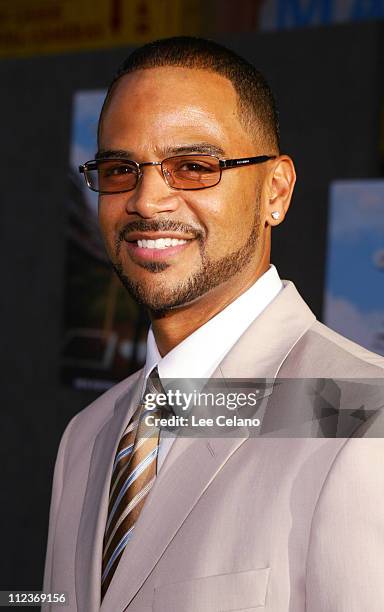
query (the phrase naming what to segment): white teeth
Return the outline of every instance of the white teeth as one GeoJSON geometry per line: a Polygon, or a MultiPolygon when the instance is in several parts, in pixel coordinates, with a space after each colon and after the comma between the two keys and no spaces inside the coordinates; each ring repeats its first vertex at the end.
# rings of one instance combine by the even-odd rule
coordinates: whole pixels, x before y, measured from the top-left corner
{"type": "Polygon", "coordinates": [[[161,238],[154,240],[137,240],[137,243],[140,248],[163,249],[172,246],[176,246],[181,244],[185,244],[187,241],[182,239],[166,238],[161,238]]]}

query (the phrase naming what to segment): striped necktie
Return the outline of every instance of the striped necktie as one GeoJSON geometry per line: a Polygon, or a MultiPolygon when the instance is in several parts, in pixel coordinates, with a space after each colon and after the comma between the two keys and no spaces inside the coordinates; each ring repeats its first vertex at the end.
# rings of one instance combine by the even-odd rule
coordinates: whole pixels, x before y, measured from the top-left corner
{"type": "MultiPolygon", "coordinates": [[[[157,406],[153,409],[147,409],[142,402],[135,411],[119,442],[112,471],[109,500],[108,513],[103,545],[102,578],[101,595],[103,599],[125,548],[132,536],[136,522],[144,505],[147,496],[155,482],[160,429],[146,423],[145,417],[151,414],[155,416],[161,416],[161,409],[157,406]]],[[[157,369],[154,368],[148,378],[144,397],[149,393],[157,394],[162,388],[157,369]]]]}

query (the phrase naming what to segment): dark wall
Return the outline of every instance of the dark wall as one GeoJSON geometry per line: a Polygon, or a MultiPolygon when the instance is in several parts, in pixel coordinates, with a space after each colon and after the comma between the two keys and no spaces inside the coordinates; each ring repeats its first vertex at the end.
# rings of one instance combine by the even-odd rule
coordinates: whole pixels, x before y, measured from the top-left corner
{"type": "MultiPolygon", "coordinates": [[[[63,56],[0,61],[2,125],[0,211],[0,260],[3,295],[1,302],[1,369],[2,385],[1,440],[0,445],[2,485],[1,526],[2,531],[1,588],[38,589],[41,585],[52,471],[59,438],[68,419],[94,398],[90,394],[71,390],[60,385],[58,376],[64,293],[66,215],[65,211],[72,95],[77,89],[104,88],[128,49],[63,56]]],[[[298,183],[291,211],[286,222],[274,232],[273,259],[282,276],[293,279],[316,313],[321,314],[328,184],[332,179],[377,176],[379,169],[378,142],[380,76],[379,55],[380,27],[377,23],[333,28],[237,37],[225,40],[264,71],[276,92],[281,112],[283,150],[292,155],[297,165],[298,183]]]]}
{"type": "Polygon", "coordinates": [[[294,157],[297,173],[297,181],[291,208],[285,222],[274,231],[272,258],[282,276],[293,280],[318,317],[321,317],[325,258],[325,239],[329,183],[336,179],[377,177],[380,171],[379,148],[379,122],[381,99],[382,65],[380,61],[380,24],[358,24],[331,28],[308,29],[260,37],[252,43],[250,37],[232,38],[231,44],[266,74],[277,97],[281,120],[282,150],[294,157]]]}

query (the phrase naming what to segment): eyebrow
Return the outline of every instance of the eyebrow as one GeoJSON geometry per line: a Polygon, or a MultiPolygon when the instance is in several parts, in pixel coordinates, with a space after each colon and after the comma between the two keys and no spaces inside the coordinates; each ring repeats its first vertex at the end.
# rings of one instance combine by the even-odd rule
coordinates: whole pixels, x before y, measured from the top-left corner
{"type": "MultiPolygon", "coordinates": [[[[226,152],[219,146],[204,142],[200,142],[186,145],[177,145],[163,148],[159,153],[166,158],[166,156],[198,153],[203,154],[207,154],[219,157],[224,157],[226,152]]],[[[132,152],[128,150],[107,150],[99,149],[95,155],[95,159],[106,158],[118,158],[133,159],[134,156],[132,152]]]]}

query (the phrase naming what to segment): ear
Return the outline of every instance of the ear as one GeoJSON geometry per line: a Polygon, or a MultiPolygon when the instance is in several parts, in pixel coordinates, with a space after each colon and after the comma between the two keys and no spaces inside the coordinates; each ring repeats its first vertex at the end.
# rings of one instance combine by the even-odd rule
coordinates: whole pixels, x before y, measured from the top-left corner
{"type": "Polygon", "coordinates": [[[266,181],[265,204],[265,225],[275,226],[281,223],[284,219],[289,207],[296,179],[296,175],[294,165],[292,159],[286,155],[281,155],[271,162],[271,168],[266,181]]]}

